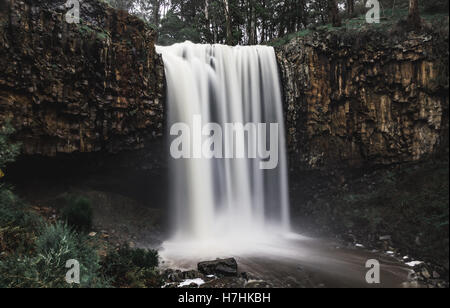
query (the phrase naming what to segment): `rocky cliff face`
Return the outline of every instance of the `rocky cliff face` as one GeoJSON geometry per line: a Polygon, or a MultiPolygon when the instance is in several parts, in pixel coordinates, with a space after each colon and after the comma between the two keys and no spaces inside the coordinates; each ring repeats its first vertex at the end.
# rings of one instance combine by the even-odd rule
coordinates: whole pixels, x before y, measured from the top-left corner
{"type": "Polygon", "coordinates": [[[40,154],[46,156],[53,156],[59,153],[94,152],[105,152],[110,153],[125,150],[142,148],[146,140],[151,140],[163,134],[163,105],[164,81],[163,64],[154,47],[156,32],[137,18],[111,8],[99,1],[89,0],[81,1],[81,24],[67,24],[65,15],[68,10],[64,5],[66,1],[42,0],[2,0],[0,17],[0,123],[10,121],[16,129],[16,138],[22,142],[24,154],[40,154]]]}
{"type": "Polygon", "coordinates": [[[356,35],[349,33],[319,33],[306,37],[299,37],[277,50],[283,81],[288,134],[288,143],[291,166],[295,169],[319,169],[333,167],[357,167],[370,164],[382,165],[420,160],[439,151],[441,147],[448,147],[448,65],[448,31],[447,38],[431,34],[418,35],[411,33],[400,38],[388,34],[367,32],[356,35]]]}
{"type": "MultiPolygon", "coordinates": [[[[81,24],[68,24],[64,16],[68,10],[63,0],[0,0],[0,124],[10,120],[17,131],[16,138],[21,141],[24,154],[38,154],[51,157],[61,153],[116,152],[143,148],[147,141],[157,139],[163,134],[164,112],[163,102],[164,84],[164,72],[161,57],[154,52],[155,31],[137,18],[110,8],[100,1],[86,0],[81,2],[81,24]]],[[[296,39],[276,50],[282,72],[291,166],[295,169],[318,169],[338,166],[347,167],[358,167],[365,164],[390,164],[420,160],[448,146],[448,49],[448,30],[445,37],[431,34],[394,36],[381,33],[339,33],[320,32],[296,39]]]]}

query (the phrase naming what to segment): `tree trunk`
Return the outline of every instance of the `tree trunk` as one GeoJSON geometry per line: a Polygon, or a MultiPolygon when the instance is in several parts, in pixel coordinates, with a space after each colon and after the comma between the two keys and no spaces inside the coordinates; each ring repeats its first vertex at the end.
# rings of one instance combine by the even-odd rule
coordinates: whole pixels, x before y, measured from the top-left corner
{"type": "Polygon", "coordinates": [[[205,6],[204,11],[205,19],[205,23],[206,39],[207,42],[212,42],[213,39],[211,21],[210,23],[209,8],[209,0],[205,0],[205,6]]]}
{"type": "Polygon", "coordinates": [[[347,12],[349,17],[352,17],[354,13],[354,0],[347,0],[347,12]]]}
{"type": "Polygon", "coordinates": [[[301,0],[303,1],[299,1],[299,10],[300,14],[298,14],[298,22],[299,30],[307,27],[308,23],[308,14],[307,12],[305,0],[301,0]]]}
{"type": "MultiPolygon", "coordinates": [[[[266,18],[262,18],[261,25],[261,42],[266,42],[267,40],[267,36],[266,38],[267,33],[266,26],[266,18]]],[[[266,11],[266,0],[263,0],[262,5],[264,11],[266,11]]]]}
{"type": "Polygon", "coordinates": [[[229,0],[223,0],[224,4],[225,13],[226,25],[226,43],[229,45],[233,45],[233,38],[231,20],[231,15],[230,11],[229,0]]]}
{"type": "Polygon", "coordinates": [[[249,39],[249,45],[256,45],[257,43],[257,38],[256,19],[256,11],[252,4],[250,3],[250,20],[249,39]]]}
{"type": "Polygon", "coordinates": [[[160,11],[161,5],[160,0],[154,0],[153,7],[153,21],[157,28],[158,26],[159,28],[160,16],[160,11]]]}
{"type": "Polygon", "coordinates": [[[328,0],[328,7],[330,20],[334,28],[335,27],[339,27],[342,25],[341,20],[339,15],[339,11],[336,0],[328,0]]]}
{"type": "Polygon", "coordinates": [[[208,22],[209,20],[209,0],[205,0],[205,8],[204,10],[205,18],[208,22]]]}
{"type": "Polygon", "coordinates": [[[408,22],[409,26],[410,26],[416,29],[421,27],[421,21],[420,14],[418,0],[410,0],[409,3],[409,7],[408,22]]]}

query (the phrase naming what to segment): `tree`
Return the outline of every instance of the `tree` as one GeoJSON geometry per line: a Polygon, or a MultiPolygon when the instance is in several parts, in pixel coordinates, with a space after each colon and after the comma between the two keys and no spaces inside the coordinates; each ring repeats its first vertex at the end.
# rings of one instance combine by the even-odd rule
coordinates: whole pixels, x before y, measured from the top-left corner
{"type": "Polygon", "coordinates": [[[152,18],[153,23],[157,26],[159,26],[160,18],[160,12],[161,4],[161,0],[153,0],[152,3],[152,18]]]}
{"type": "Polygon", "coordinates": [[[308,14],[315,24],[316,23],[326,24],[329,18],[328,4],[328,0],[309,0],[309,5],[308,14]]]}
{"type": "Polygon", "coordinates": [[[253,45],[257,44],[257,21],[258,17],[257,12],[257,4],[255,0],[247,0],[244,4],[245,7],[246,5],[246,11],[247,27],[246,32],[248,39],[248,43],[249,45],[253,45]]]}
{"type": "Polygon", "coordinates": [[[336,0],[328,0],[328,4],[329,16],[331,22],[334,28],[335,27],[339,27],[342,25],[340,16],[339,15],[339,9],[336,0]]]}
{"type": "MultiPolygon", "coordinates": [[[[127,0],[130,2],[126,6],[128,7],[127,11],[137,16],[158,28],[160,27],[161,12],[160,12],[165,0],[127,0]]],[[[121,0],[119,1],[125,1],[121,0]]],[[[116,1],[118,0],[113,0],[116,1]]]]}
{"type": "Polygon", "coordinates": [[[419,5],[418,0],[410,0],[409,3],[409,4],[408,25],[413,28],[416,29],[420,28],[421,26],[421,20],[420,16],[419,5]]]}
{"type": "Polygon", "coordinates": [[[224,8],[225,12],[226,28],[226,41],[228,45],[233,45],[232,23],[231,18],[231,13],[230,9],[229,0],[223,0],[224,8]]]}
{"type": "Polygon", "coordinates": [[[134,1],[135,0],[107,0],[108,3],[112,6],[116,8],[121,10],[128,11],[132,8],[134,1]]]}
{"type": "Polygon", "coordinates": [[[355,1],[353,0],[347,0],[347,12],[349,17],[352,17],[354,13],[354,9],[355,1]]]}

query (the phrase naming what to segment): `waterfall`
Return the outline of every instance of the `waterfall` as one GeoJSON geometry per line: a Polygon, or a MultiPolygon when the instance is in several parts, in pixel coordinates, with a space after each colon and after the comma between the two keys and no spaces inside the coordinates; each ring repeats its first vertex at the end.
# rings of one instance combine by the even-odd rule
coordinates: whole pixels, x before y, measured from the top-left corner
{"type": "Polygon", "coordinates": [[[221,45],[203,45],[188,42],[167,47],[157,47],[157,52],[163,55],[167,84],[168,132],[170,145],[182,134],[172,129],[176,123],[184,123],[189,128],[190,144],[174,145],[175,150],[185,150],[186,157],[170,159],[170,193],[173,212],[173,239],[182,242],[191,241],[207,243],[234,243],[237,239],[243,243],[265,238],[268,232],[288,232],[290,227],[286,150],[281,88],[274,48],[265,46],[233,47],[221,45]],[[255,140],[266,151],[274,139],[278,139],[277,147],[272,154],[278,158],[276,168],[260,168],[268,158],[257,155],[250,149],[253,145],[250,136],[257,136],[255,140]],[[254,130],[245,130],[245,137],[234,133],[226,135],[226,126],[231,123],[237,128],[248,128],[247,123],[267,124],[254,130]],[[219,136],[225,136],[225,140],[214,144],[206,143],[221,128],[219,136]],[[201,152],[202,147],[207,150],[217,150],[218,155],[213,158],[205,157],[201,152]],[[230,145],[227,141],[234,136],[233,149],[228,153],[235,157],[220,154],[220,150],[225,153],[230,145]],[[273,123],[278,124],[278,130],[270,132],[273,123]],[[245,156],[238,156],[239,149],[245,149],[245,156]]]}

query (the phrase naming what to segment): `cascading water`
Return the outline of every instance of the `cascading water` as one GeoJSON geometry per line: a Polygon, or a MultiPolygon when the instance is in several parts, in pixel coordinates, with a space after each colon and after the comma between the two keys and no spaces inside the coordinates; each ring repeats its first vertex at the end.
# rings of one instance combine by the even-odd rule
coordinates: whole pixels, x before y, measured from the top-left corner
{"type": "MultiPolygon", "coordinates": [[[[171,159],[171,194],[174,212],[173,217],[174,234],[172,239],[164,244],[166,251],[172,251],[181,246],[184,254],[189,250],[205,256],[218,257],[215,247],[223,248],[223,253],[230,254],[229,249],[245,250],[259,242],[266,242],[277,233],[288,233],[290,226],[285,139],[281,89],[276,59],[273,48],[265,46],[235,47],[220,45],[201,45],[187,42],[167,47],[157,47],[157,51],[162,54],[165,66],[167,85],[168,119],[169,131],[178,123],[185,123],[189,130],[191,144],[183,144],[180,148],[188,152],[191,158],[171,159]],[[211,151],[211,144],[204,142],[226,125],[233,122],[235,128],[245,126],[249,123],[264,123],[263,129],[247,130],[244,137],[235,136],[231,154],[213,158],[204,157],[196,145],[200,145],[211,151]],[[276,148],[269,159],[277,158],[275,168],[262,169],[260,165],[268,160],[249,149],[253,146],[250,136],[258,136],[255,141],[264,152],[277,138],[276,148]],[[239,156],[238,149],[245,149],[246,156],[239,156]],[[272,123],[278,123],[277,130],[271,132],[272,123]]],[[[230,133],[221,144],[214,144],[214,150],[226,152],[230,133]]],[[[171,136],[171,144],[179,136],[171,136]]]]}
{"type": "MultiPolygon", "coordinates": [[[[237,47],[184,43],[168,47],[157,47],[165,62],[168,100],[168,120],[171,150],[171,192],[173,208],[173,236],[163,244],[160,253],[165,267],[191,270],[200,261],[228,257],[236,258],[240,269],[277,286],[303,285],[313,277],[322,285],[327,282],[333,287],[337,281],[353,287],[366,287],[366,259],[379,259],[378,255],[368,256],[366,252],[357,253],[353,250],[337,249],[337,244],[312,239],[290,232],[286,154],[280,82],[274,50],[265,46],[237,47]],[[227,141],[231,134],[226,132],[227,123],[234,123],[233,129],[247,127],[246,136],[233,138],[234,144],[227,141]],[[188,142],[176,143],[183,135],[189,135],[188,142]],[[263,123],[252,130],[248,123],[263,123]],[[259,144],[258,151],[254,149],[250,140],[259,144]],[[270,123],[277,123],[278,130],[274,130],[270,123]],[[270,158],[265,154],[269,147],[270,158]]],[[[388,287],[400,285],[409,273],[409,269],[384,265],[383,282],[388,287]]]]}

